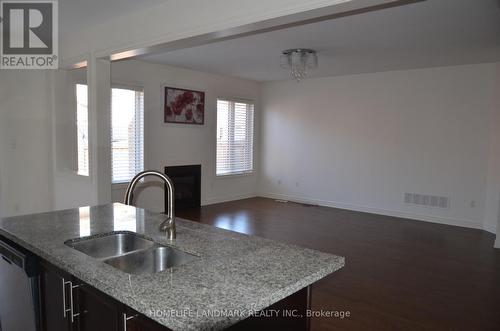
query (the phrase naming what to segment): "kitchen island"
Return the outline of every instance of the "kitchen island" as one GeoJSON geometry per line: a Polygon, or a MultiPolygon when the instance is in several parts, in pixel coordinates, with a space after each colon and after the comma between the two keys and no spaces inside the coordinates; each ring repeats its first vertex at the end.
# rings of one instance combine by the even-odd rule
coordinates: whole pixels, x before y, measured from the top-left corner
{"type": "MultiPolygon", "coordinates": [[[[85,207],[53,212],[8,218],[0,220],[0,236],[18,245],[40,258],[42,269],[42,325],[49,323],[47,319],[65,310],[64,317],[72,322],[88,319],[98,323],[106,308],[115,315],[109,323],[127,327],[127,320],[140,319],[151,320],[151,325],[173,330],[219,330],[231,327],[236,329],[253,319],[271,323],[275,317],[273,312],[265,314],[268,307],[309,309],[310,285],[343,267],[345,258],[257,237],[237,233],[177,218],[177,238],[171,243],[159,229],[165,215],[117,203],[102,206],[85,207]],[[174,247],[198,257],[188,263],[158,272],[147,274],[130,274],[70,247],[73,242],[90,237],[114,233],[132,233],[151,240],[158,244],[174,247]],[[62,309],[53,310],[57,305],[46,300],[63,287],[62,309]],[[103,309],[93,313],[91,308],[97,305],[96,298],[103,298],[103,309]]],[[[134,328],[138,330],[155,329],[151,327],[134,328]]],[[[303,316],[288,316],[294,318],[305,320],[303,316]]],[[[307,329],[307,321],[302,329],[307,329]]]]}

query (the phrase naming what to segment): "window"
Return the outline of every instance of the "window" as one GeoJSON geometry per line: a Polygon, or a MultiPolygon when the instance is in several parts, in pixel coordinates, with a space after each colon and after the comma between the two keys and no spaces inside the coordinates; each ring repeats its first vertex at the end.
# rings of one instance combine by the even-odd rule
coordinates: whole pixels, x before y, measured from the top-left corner
{"type": "Polygon", "coordinates": [[[221,176],[234,174],[251,173],[253,170],[253,121],[254,105],[249,103],[218,99],[217,104],[217,142],[216,165],[216,175],[221,176]]]}
{"type": "Polygon", "coordinates": [[[144,93],[142,89],[128,88],[112,88],[112,106],[111,112],[112,118],[111,122],[112,148],[112,183],[124,183],[128,182],[139,172],[144,170],[144,93]]]}
{"type": "Polygon", "coordinates": [[[87,85],[83,84],[76,84],[76,101],[77,107],[76,111],[77,115],[77,171],[78,175],[89,176],[89,161],[88,120],[88,90],[87,85]]]}

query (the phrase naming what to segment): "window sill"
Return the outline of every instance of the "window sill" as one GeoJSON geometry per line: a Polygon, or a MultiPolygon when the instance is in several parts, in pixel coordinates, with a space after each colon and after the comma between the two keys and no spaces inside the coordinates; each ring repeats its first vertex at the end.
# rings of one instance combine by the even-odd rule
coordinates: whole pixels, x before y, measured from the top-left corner
{"type": "Polygon", "coordinates": [[[73,179],[75,179],[82,182],[89,182],[92,180],[90,176],[91,175],[85,175],[77,174],[79,173],[75,170],[67,169],[63,170],[62,170],[57,173],[57,176],[66,177],[70,177],[73,179]]]}
{"type": "Polygon", "coordinates": [[[129,182],[125,182],[123,183],[112,183],[112,190],[122,190],[127,188],[129,184],[129,182]]]}
{"type": "Polygon", "coordinates": [[[229,178],[246,177],[252,176],[256,173],[254,171],[250,172],[233,173],[218,175],[216,173],[216,178],[219,179],[229,178]]]}

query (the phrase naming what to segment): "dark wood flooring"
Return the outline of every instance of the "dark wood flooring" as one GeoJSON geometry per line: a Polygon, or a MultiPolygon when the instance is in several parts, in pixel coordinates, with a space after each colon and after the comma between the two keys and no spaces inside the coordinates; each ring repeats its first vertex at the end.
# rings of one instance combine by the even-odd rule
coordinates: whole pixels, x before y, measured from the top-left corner
{"type": "Polygon", "coordinates": [[[500,250],[493,248],[494,235],[483,231],[330,208],[289,203],[280,203],[270,199],[253,198],[202,207],[201,209],[179,212],[178,216],[223,228],[299,245],[346,257],[346,267],[315,284],[312,295],[312,306],[314,310],[335,310],[350,311],[351,317],[342,319],[326,318],[313,318],[311,330],[500,330],[500,250]]]}

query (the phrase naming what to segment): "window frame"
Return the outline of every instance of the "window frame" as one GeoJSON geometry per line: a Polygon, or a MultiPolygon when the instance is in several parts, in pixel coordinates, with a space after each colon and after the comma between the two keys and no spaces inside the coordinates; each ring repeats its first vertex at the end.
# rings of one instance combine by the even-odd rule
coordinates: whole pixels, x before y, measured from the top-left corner
{"type": "MultiPolygon", "coordinates": [[[[217,132],[218,111],[218,101],[224,101],[236,103],[243,103],[248,104],[253,106],[252,128],[252,155],[251,170],[247,171],[224,173],[226,174],[217,174],[217,133],[216,131],[215,138],[215,154],[214,171],[214,175],[216,179],[253,176],[256,170],[255,167],[255,122],[256,104],[254,100],[250,99],[234,97],[228,97],[220,96],[215,98],[215,127],[217,132]]],[[[233,129],[227,131],[234,131],[234,127],[233,129]]]]}
{"type": "Polygon", "coordinates": [[[127,180],[128,181],[113,182],[113,166],[112,131],[112,106],[113,108],[112,99],[112,89],[125,89],[143,93],[143,134],[144,132],[143,141],[143,168],[147,170],[146,154],[147,156],[147,144],[146,125],[147,121],[146,108],[147,101],[146,100],[146,89],[145,84],[141,82],[127,83],[116,82],[112,82],[110,88],[110,110],[109,114],[110,120],[109,132],[110,150],[110,178],[111,184],[113,189],[119,189],[126,188],[130,182],[131,179],[127,180]]]}

